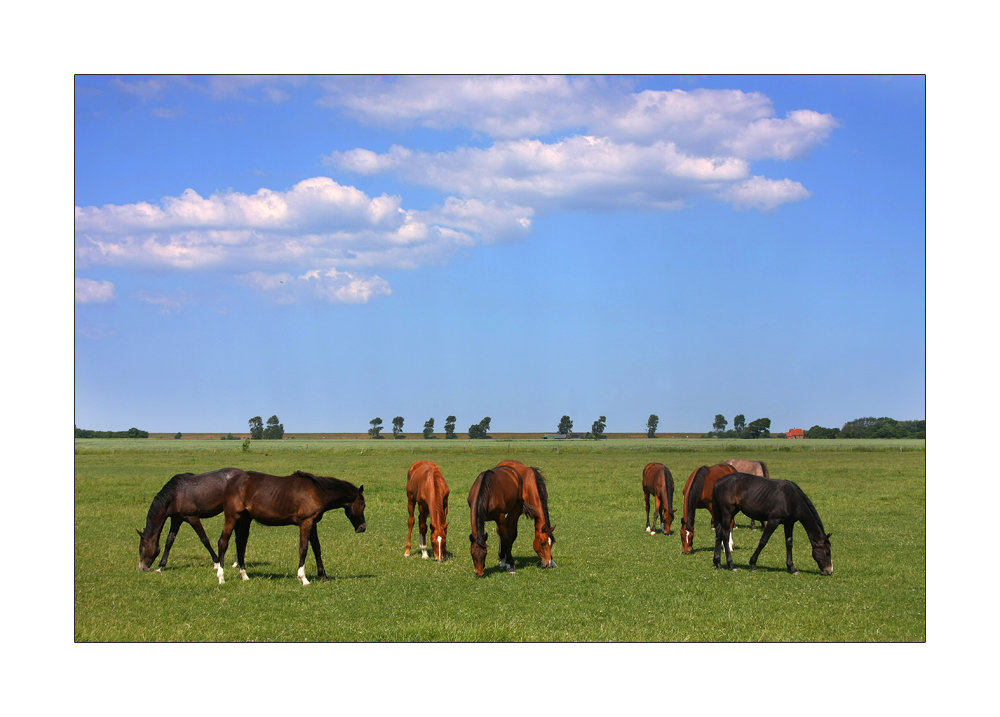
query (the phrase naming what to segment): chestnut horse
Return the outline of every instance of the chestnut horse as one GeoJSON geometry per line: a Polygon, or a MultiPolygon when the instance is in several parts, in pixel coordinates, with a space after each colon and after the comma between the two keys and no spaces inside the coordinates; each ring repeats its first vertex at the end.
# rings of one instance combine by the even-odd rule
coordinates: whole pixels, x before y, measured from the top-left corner
{"type": "Polygon", "coordinates": [[[540,559],[542,568],[558,567],[552,558],[551,551],[555,542],[554,527],[550,521],[548,506],[548,495],[546,483],[539,469],[525,466],[522,462],[512,460],[500,461],[499,466],[508,466],[517,471],[522,480],[523,489],[522,494],[523,504],[522,513],[535,521],[535,533],[533,547],[540,559]]]}
{"type": "Polygon", "coordinates": [[[223,511],[223,495],[226,484],[232,477],[244,473],[239,468],[226,468],[202,474],[183,473],[173,476],[155,496],[148,511],[145,529],[138,532],[140,536],[140,556],[138,570],[148,572],[159,551],[159,541],[162,530],[168,517],[171,522],[162,558],[156,571],[162,570],[166,565],[169,553],[179,529],[186,522],[190,524],[211,556],[213,563],[218,563],[218,559],[201,523],[202,518],[214,517],[223,511]]]}
{"type": "Polygon", "coordinates": [[[500,538],[499,567],[511,573],[516,572],[511,552],[512,545],[517,535],[517,524],[523,510],[523,482],[519,473],[511,466],[498,466],[479,474],[473,484],[468,497],[472,529],[470,536],[470,548],[476,576],[483,578],[487,548],[486,521],[495,521],[500,538]]]}
{"type": "MultiPolygon", "coordinates": [[[[770,478],[769,471],[766,464],[762,461],[751,461],[740,459],[729,459],[724,464],[733,466],[737,472],[760,476],[766,478],[770,478]]],[[[750,525],[751,530],[756,530],[755,521],[751,518],[750,525]]]]}
{"type": "Polygon", "coordinates": [[[670,471],[663,463],[650,463],[644,467],[642,477],[642,485],[645,499],[646,515],[646,533],[655,534],[656,518],[659,517],[662,533],[666,535],[671,533],[672,520],[675,513],[673,506],[674,482],[670,471]],[[649,521],[650,499],[651,493],[655,499],[655,510],[652,529],[649,521]]]}
{"type": "Polygon", "coordinates": [[[299,565],[297,575],[303,586],[309,585],[304,568],[308,545],[312,545],[319,579],[327,580],[316,526],[326,511],[342,508],[357,533],[365,532],[366,528],[363,488],[333,477],[319,477],[300,470],[289,476],[277,476],[248,471],[228,481],[224,495],[225,522],[219,545],[216,567],[219,584],[224,584],[223,563],[230,536],[235,528],[237,545],[237,562],[242,580],[248,580],[245,568],[245,550],[252,520],[267,526],[296,525],[300,527],[299,565]]]}
{"type": "Polygon", "coordinates": [[[784,526],[786,549],[786,566],[790,573],[798,574],[792,559],[792,536],[795,521],[801,522],[812,546],[812,556],[824,576],[833,573],[830,540],[831,534],[826,533],[817,511],[812,502],[794,482],[783,480],[773,480],[759,476],[742,473],[735,473],[719,478],[713,489],[713,512],[716,525],[716,540],[713,562],[717,570],[721,568],[720,556],[721,546],[726,544],[726,558],[729,569],[734,570],[730,542],[731,520],[738,511],[762,521],[763,531],[758,547],[749,560],[749,570],[756,570],[757,558],[779,524],[784,526]]]}
{"type": "Polygon", "coordinates": [[[692,547],[696,508],[706,508],[712,516],[712,490],[716,481],[724,475],[736,472],[732,466],[723,464],[711,466],[703,466],[694,471],[688,478],[683,490],[684,499],[681,538],[682,554],[688,554],[692,553],[692,547]]]}
{"type": "Polygon", "coordinates": [[[427,517],[431,517],[432,547],[435,561],[444,562],[448,554],[446,544],[448,502],[449,488],[439,467],[431,461],[421,460],[412,464],[408,470],[407,476],[406,493],[408,501],[408,534],[404,556],[410,557],[412,530],[414,523],[414,507],[418,506],[420,546],[423,559],[428,559],[426,540],[427,526],[427,517]]]}

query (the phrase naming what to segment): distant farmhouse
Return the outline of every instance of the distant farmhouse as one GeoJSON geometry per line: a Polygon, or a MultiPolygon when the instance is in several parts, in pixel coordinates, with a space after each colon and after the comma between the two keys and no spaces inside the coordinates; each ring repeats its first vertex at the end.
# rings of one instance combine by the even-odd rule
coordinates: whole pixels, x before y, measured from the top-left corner
{"type": "Polygon", "coordinates": [[[805,438],[803,429],[797,428],[793,428],[788,431],[784,436],[788,439],[803,439],[805,438]]]}

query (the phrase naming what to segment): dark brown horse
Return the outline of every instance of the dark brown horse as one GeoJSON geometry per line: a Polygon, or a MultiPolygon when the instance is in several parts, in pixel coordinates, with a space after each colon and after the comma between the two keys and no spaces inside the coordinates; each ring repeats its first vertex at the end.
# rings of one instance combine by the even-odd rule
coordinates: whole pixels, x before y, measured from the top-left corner
{"type": "Polygon", "coordinates": [[[162,570],[166,565],[171,548],[180,527],[186,522],[191,525],[208,551],[214,563],[218,564],[218,559],[201,523],[201,519],[213,517],[223,512],[223,498],[225,486],[231,478],[244,472],[239,469],[226,468],[201,474],[184,473],[173,476],[155,496],[148,511],[145,529],[138,532],[140,537],[138,570],[148,571],[159,552],[159,541],[162,530],[168,518],[171,522],[162,557],[156,571],[162,570]]]}
{"type": "Polygon", "coordinates": [[[499,567],[512,573],[516,571],[511,552],[512,545],[517,535],[517,522],[523,511],[523,482],[518,472],[510,466],[499,466],[479,474],[472,486],[468,497],[472,530],[470,537],[470,548],[476,576],[483,578],[487,548],[486,521],[495,521],[500,538],[499,567]]]}
{"type": "Polygon", "coordinates": [[[447,557],[446,535],[448,524],[447,520],[449,488],[439,467],[431,461],[421,460],[412,464],[408,470],[407,476],[406,493],[408,501],[408,535],[404,556],[410,557],[412,530],[414,523],[414,508],[418,506],[420,547],[423,559],[428,559],[426,540],[428,515],[431,521],[432,550],[436,561],[443,562],[447,557]]]}
{"type": "Polygon", "coordinates": [[[644,467],[642,477],[642,485],[645,499],[646,515],[646,533],[655,534],[656,520],[659,517],[662,534],[671,534],[672,519],[675,513],[673,506],[674,482],[670,471],[663,463],[650,463],[644,467]],[[652,529],[649,522],[650,500],[650,495],[654,495],[655,503],[655,510],[652,529]]]}
{"type": "Polygon", "coordinates": [[[690,554],[692,550],[696,508],[706,508],[712,516],[712,490],[716,481],[722,476],[735,472],[734,467],[724,464],[710,466],[703,466],[694,471],[689,477],[683,489],[684,502],[683,509],[683,520],[681,532],[682,554],[690,554]]]}
{"type": "Polygon", "coordinates": [[[365,532],[366,527],[363,488],[333,477],[320,477],[300,470],[289,476],[276,476],[254,472],[248,472],[233,478],[226,486],[224,497],[225,524],[219,541],[218,560],[216,566],[219,585],[224,583],[223,562],[231,533],[236,529],[237,561],[242,580],[248,580],[245,568],[245,551],[251,523],[255,521],[267,526],[296,525],[300,527],[299,565],[297,575],[303,586],[309,585],[304,568],[308,545],[312,545],[319,578],[325,580],[326,574],[322,561],[317,525],[326,511],[342,508],[357,533],[365,532]]]}
{"type": "MultiPolygon", "coordinates": [[[[763,461],[751,461],[740,459],[729,459],[724,464],[733,466],[737,472],[760,476],[766,478],[770,478],[768,467],[763,461]]],[[[751,530],[756,530],[755,521],[751,518],[750,525],[751,530]]]]}
{"type": "Polygon", "coordinates": [[[533,547],[540,559],[542,568],[558,567],[552,558],[551,552],[555,542],[554,527],[550,521],[548,506],[548,495],[546,482],[539,469],[527,466],[519,461],[505,460],[497,465],[510,467],[517,471],[521,478],[523,487],[522,494],[523,504],[522,513],[535,521],[535,533],[533,547]]]}
{"type": "Polygon", "coordinates": [[[830,540],[831,534],[826,533],[817,511],[812,502],[794,482],[783,480],[775,480],[743,473],[735,473],[720,478],[715,484],[713,491],[713,510],[716,526],[716,539],[713,563],[717,569],[721,568],[720,556],[721,546],[726,544],[726,560],[730,570],[735,570],[731,553],[731,521],[739,511],[762,522],[763,532],[758,546],[749,561],[750,571],[756,570],[757,558],[779,524],[784,526],[786,549],[786,568],[793,574],[798,574],[792,559],[792,541],[794,522],[800,521],[807,534],[812,548],[812,556],[824,576],[833,573],[830,540]]]}

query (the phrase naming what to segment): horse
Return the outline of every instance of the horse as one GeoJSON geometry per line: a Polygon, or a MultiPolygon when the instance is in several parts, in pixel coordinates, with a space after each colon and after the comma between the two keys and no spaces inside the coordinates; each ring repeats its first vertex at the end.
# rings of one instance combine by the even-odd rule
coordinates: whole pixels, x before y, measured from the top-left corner
{"type": "MultiPolygon", "coordinates": [[[[762,461],[749,461],[741,459],[729,459],[724,464],[733,466],[737,472],[760,476],[766,478],[770,478],[769,471],[766,464],[762,461]]],[[[750,530],[756,530],[755,521],[751,518],[750,525],[750,530]]]]}
{"type": "Polygon", "coordinates": [[[656,518],[659,516],[662,534],[669,535],[671,531],[672,522],[675,512],[673,508],[674,481],[670,471],[663,463],[650,463],[644,467],[642,475],[642,485],[645,499],[646,515],[646,533],[655,534],[656,518]],[[655,510],[652,529],[649,521],[650,499],[651,493],[655,499],[655,510]]]}
{"type": "Polygon", "coordinates": [[[735,468],[729,465],[720,464],[712,466],[703,466],[697,469],[689,476],[683,490],[684,499],[681,538],[682,554],[691,554],[692,548],[696,508],[706,508],[712,515],[712,490],[716,481],[722,476],[735,472],[735,468]]]}
{"type": "Polygon", "coordinates": [[[472,529],[470,536],[470,548],[476,576],[483,577],[487,549],[486,520],[495,521],[500,538],[499,567],[511,573],[516,572],[511,552],[512,545],[517,535],[517,522],[523,511],[523,481],[518,471],[509,466],[498,466],[478,474],[471,488],[468,499],[472,529]]]}
{"type": "Polygon", "coordinates": [[[794,575],[799,574],[792,560],[792,541],[794,522],[801,522],[811,544],[813,557],[823,575],[830,575],[833,571],[830,540],[831,534],[826,533],[819,515],[811,500],[795,483],[785,480],[775,480],[738,472],[719,478],[713,489],[713,510],[716,526],[716,539],[713,563],[717,569],[721,569],[720,556],[721,545],[725,542],[727,563],[730,570],[734,570],[730,544],[731,520],[738,511],[762,521],[763,531],[758,547],[749,560],[749,570],[755,571],[758,557],[771,535],[780,524],[784,526],[786,549],[786,564],[788,571],[794,575]]]}
{"type": "Polygon", "coordinates": [[[163,554],[156,572],[161,571],[166,565],[171,548],[180,527],[186,522],[191,525],[208,551],[214,564],[219,562],[212,545],[207,536],[200,519],[213,517],[223,512],[223,495],[226,484],[235,476],[244,473],[239,468],[226,468],[200,474],[184,473],[173,476],[155,496],[148,511],[145,530],[137,530],[140,537],[138,570],[147,572],[160,551],[158,540],[168,517],[171,522],[163,554]]]}
{"type": "Polygon", "coordinates": [[[298,525],[300,529],[299,564],[297,575],[303,586],[309,585],[304,568],[308,545],[312,545],[319,579],[327,579],[321,556],[317,525],[326,511],[341,508],[358,534],[366,531],[364,488],[333,477],[322,477],[298,470],[289,476],[277,476],[254,472],[247,472],[234,477],[226,486],[224,497],[225,522],[218,546],[218,561],[215,565],[219,584],[224,584],[223,561],[230,537],[235,527],[237,547],[237,562],[242,580],[248,580],[244,562],[246,545],[252,520],[270,526],[298,525]]]}
{"type": "Polygon", "coordinates": [[[418,505],[420,548],[423,559],[428,559],[426,540],[427,519],[430,515],[432,546],[435,561],[444,562],[447,557],[446,536],[448,524],[447,520],[449,488],[439,467],[431,461],[421,460],[412,464],[407,473],[406,493],[408,501],[408,535],[404,557],[410,557],[412,530],[414,523],[414,508],[418,505]]]}
{"type": "Polygon", "coordinates": [[[521,477],[523,486],[522,495],[523,502],[522,513],[535,521],[535,533],[533,547],[541,562],[541,568],[553,568],[557,566],[551,555],[552,547],[555,543],[554,528],[549,518],[547,485],[539,469],[527,466],[519,461],[507,460],[499,462],[498,466],[512,467],[521,477]]]}

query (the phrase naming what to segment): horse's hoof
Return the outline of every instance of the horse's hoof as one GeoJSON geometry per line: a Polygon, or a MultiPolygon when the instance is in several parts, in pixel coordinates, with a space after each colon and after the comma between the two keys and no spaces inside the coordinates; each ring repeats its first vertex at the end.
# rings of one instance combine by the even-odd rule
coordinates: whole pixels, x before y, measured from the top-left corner
{"type": "Polygon", "coordinates": [[[163,567],[158,567],[158,568],[153,571],[157,573],[161,572],[162,568],[163,567]]]}
{"type": "Polygon", "coordinates": [[[795,570],[796,571],[792,571],[791,574],[796,576],[800,574],[799,571],[795,570]]]}
{"type": "Polygon", "coordinates": [[[752,565],[748,567],[748,569],[749,571],[754,572],[758,569],[757,568],[755,565],[752,565]]]}
{"type": "Polygon", "coordinates": [[[404,557],[410,557],[410,552],[408,551],[404,553],[404,557]]]}
{"type": "Polygon", "coordinates": [[[728,569],[733,572],[739,571],[738,570],[738,568],[732,567],[728,569]]]}

